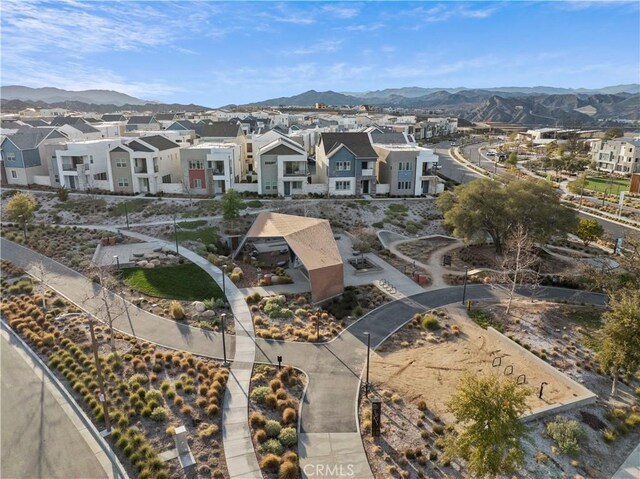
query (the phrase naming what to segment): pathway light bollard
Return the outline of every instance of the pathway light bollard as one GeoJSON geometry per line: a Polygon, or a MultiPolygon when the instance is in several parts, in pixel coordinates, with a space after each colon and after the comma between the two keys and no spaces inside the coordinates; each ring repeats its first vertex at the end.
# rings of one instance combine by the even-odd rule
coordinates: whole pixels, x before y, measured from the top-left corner
{"type": "Polygon", "coordinates": [[[278,370],[281,370],[282,360],[283,359],[281,355],[278,355],[277,358],[278,366],[278,370]]]}
{"type": "Polygon", "coordinates": [[[372,416],[371,427],[371,433],[372,437],[379,437],[381,432],[381,406],[382,402],[380,398],[375,397],[371,399],[372,416]]]}
{"type": "Polygon", "coordinates": [[[466,303],[465,302],[466,296],[466,290],[468,274],[468,268],[469,267],[465,266],[465,273],[464,278],[463,289],[462,304],[466,303]]]}
{"type": "Polygon", "coordinates": [[[365,390],[365,394],[368,396],[370,385],[369,381],[370,361],[370,337],[371,337],[369,332],[368,332],[363,333],[367,336],[367,352],[366,371],[365,390]]]}
{"type": "Polygon", "coordinates": [[[229,365],[228,360],[227,362],[226,348],[225,329],[225,325],[226,313],[222,313],[220,314],[221,320],[222,339],[223,351],[223,367],[227,368],[229,365]]]}
{"type": "Polygon", "coordinates": [[[317,314],[316,317],[316,341],[319,341],[320,339],[320,322],[319,324],[320,318],[320,314],[317,314]]]}
{"type": "Polygon", "coordinates": [[[116,264],[117,270],[120,270],[120,266],[119,259],[118,255],[114,255],[114,257],[116,264]]]}

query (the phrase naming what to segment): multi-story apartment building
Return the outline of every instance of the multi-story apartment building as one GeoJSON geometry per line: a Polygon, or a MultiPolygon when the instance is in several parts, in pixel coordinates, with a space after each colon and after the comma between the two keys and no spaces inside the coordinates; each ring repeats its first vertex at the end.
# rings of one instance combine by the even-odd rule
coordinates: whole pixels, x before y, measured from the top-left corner
{"type": "Polygon", "coordinates": [[[191,194],[206,194],[211,195],[222,194],[231,189],[240,181],[241,161],[241,146],[234,143],[220,143],[204,142],[190,147],[181,149],[181,157],[182,169],[185,187],[191,194]]]}
{"type": "Polygon", "coordinates": [[[598,140],[593,142],[591,146],[592,159],[598,170],[626,175],[634,173],[640,173],[640,140],[619,138],[611,140],[598,140]]]}
{"type": "Polygon", "coordinates": [[[373,148],[368,134],[363,132],[350,132],[348,133],[321,133],[319,145],[316,149],[316,171],[319,181],[327,183],[329,195],[342,196],[367,194],[376,195],[376,170],[377,154],[373,148]]]}
{"type": "Polygon", "coordinates": [[[305,187],[308,183],[307,154],[303,146],[287,137],[281,135],[270,142],[258,148],[255,154],[258,180],[258,193],[264,195],[292,196],[306,194],[305,187]]]}
{"type": "Polygon", "coordinates": [[[109,155],[109,177],[113,178],[113,190],[117,192],[130,193],[147,193],[156,194],[162,192],[182,192],[182,171],[180,163],[180,146],[160,134],[147,137],[137,138],[121,144],[110,150],[109,155]]]}

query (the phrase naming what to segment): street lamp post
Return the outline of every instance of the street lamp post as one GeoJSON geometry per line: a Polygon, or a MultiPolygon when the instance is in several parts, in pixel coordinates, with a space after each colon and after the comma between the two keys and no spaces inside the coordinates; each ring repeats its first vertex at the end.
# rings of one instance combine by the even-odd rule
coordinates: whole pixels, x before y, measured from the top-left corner
{"type": "Polygon", "coordinates": [[[115,258],[117,270],[120,270],[120,266],[119,259],[118,255],[114,255],[114,260],[115,258]]]}
{"type": "Polygon", "coordinates": [[[176,216],[174,213],[173,218],[174,232],[175,236],[176,254],[179,254],[178,236],[177,231],[176,216]]]}
{"type": "Polygon", "coordinates": [[[468,272],[468,268],[469,267],[465,266],[465,273],[464,278],[463,289],[462,304],[466,303],[465,302],[466,296],[466,291],[468,272]]]}
{"type": "Polygon", "coordinates": [[[223,295],[226,302],[226,287],[225,280],[227,269],[227,264],[223,265],[223,274],[222,279],[223,295]]]}
{"type": "Polygon", "coordinates": [[[225,329],[225,325],[226,313],[221,313],[220,317],[221,317],[222,340],[223,348],[223,367],[228,367],[229,365],[226,354],[226,348],[225,329]]]}
{"type": "Polygon", "coordinates": [[[367,336],[367,352],[366,373],[365,390],[365,394],[368,396],[370,384],[369,383],[370,358],[370,333],[368,332],[363,333],[367,336]]]}
{"type": "Polygon", "coordinates": [[[24,217],[24,215],[19,215],[18,217],[21,223],[22,223],[23,229],[24,240],[26,244],[27,238],[27,230],[26,221],[24,217]]]}

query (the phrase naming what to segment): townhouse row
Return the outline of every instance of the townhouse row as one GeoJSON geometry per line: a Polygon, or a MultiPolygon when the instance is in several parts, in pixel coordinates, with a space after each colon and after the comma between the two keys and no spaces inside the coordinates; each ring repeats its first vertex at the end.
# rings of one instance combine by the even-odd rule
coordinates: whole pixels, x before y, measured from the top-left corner
{"type": "Polygon", "coordinates": [[[153,117],[132,117],[128,119],[106,115],[100,125],[83,119],[55,118],[53,123],[41,125],[37,120],[9,125],[3,122],[0,175],[5,185],[41,185],[82,191],[97,190],[128,194],[158,194],[165,193],[214,196],[231,189],[268,196],[296,196],[307,195],[350,196],[372,195],[415,196],[437,194],[445,188],[437,175],[438,157],[432,150],[418,146],[412,135],[394,128],[370,127],[360,131],[337,132],[332,126],[300,125],[266,127],[259,121],[213,121],[209,119],[159,121],[153,117]]]}

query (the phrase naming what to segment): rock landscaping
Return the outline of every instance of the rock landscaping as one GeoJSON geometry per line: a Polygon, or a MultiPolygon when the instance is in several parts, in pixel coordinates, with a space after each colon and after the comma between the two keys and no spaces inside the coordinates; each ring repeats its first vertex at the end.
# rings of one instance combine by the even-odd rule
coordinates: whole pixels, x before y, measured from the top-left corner
{"type": "Polygon", "coordinates": [[[99,365],[94,360],[86,317],[60,317],[69,313],[78,313],[79,309],[52,291],[34,294],[31,279],[10,263],[2,261],[2,317],[14,331],[24,338],[63,383],[100,430],[106,427],[103,407],[98,398],[100,391],[98,365],[104,380],[112,431],[106,438],[127,470],[130,477],[149,479],[192,477],[228,478],[222,445],[221,411],[228,371],[216,361],[194,356],[188,353],[169,350],[108,329],[103,323],[95,323],[95,336],[99,351],[99,365]],[[190,448],[196,461],[195,471],[186,472],[181,469],[177,459],[163,460],[161,454],[175,448],[173,435],[177,426],[186,426],[190,448]]]}
{"type": "Polygon", "coordinates": [[[251,295],[246,298],[252,313],[256,336],[268,339],[291,341],[323,342],[335,338],[344,328],[371,310],[389,301],[388,297],[371,284],[357,287],[347,287],[344,294],[338,298],[326,302],[318,306],[311,306],[311,293],[279,295],[261,297],[258,293],[251,295]]]}
{"type": "Polygon", "coordinates": [[[253,442],[263,474],[266,479],[294,479],[300,477],[298,454],[297,422],[299,411],[299,404],[304,390],[305,378],[303,373],[289,366],[279,369],[273,366],[261,365],[255,365],[252,378],[249,407],[249,422],[253,435],[253,442]]]}

